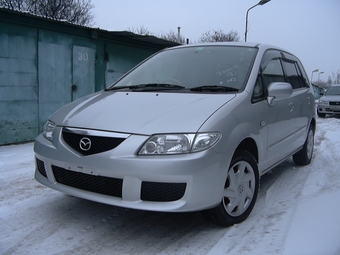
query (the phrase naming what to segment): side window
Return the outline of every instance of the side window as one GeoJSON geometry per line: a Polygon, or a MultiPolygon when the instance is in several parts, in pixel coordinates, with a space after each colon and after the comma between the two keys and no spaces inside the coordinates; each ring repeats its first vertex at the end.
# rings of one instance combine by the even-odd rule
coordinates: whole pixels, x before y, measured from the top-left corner
{"type": "Polygon", "coordinates": [[[303,67],[300,61],[294,56],[286,52],[282,52],[282,63],[284,68],[286,79],[286,81],[290,83],[292,85],[293,89],[304,88],[309,87],[309,82],[307,76],[303,67]]]}
{"type": "Polygon", "coordinates": [[[280,58],[281,57],[279,52],[275,51],[271,50],[273,51],[267,51],[264,56],[261,65],[261,72],[263,84],[267,89],[269,85],[269,84],[273,82],[283,82],[285,81],[281,63],[280,58]]]}
{"type": "Polygon", "coordinates": [[[282,64],[283,64],[286,76],[286,81],[292,85],[293,89],[297,89],[302,87],[303,84],[302,83],[301,77],[298,72],[296,64],[296,62],[285,59],[282,59],[282,64]]]}
{"type": "Polygon", "coordinates": [[[253,102],[259,101],[263,99],[265,96],[265,90],[260,75],[258,75],[255,86],[254,85],[253,98],[253,102]]]}
{"type": "Polygon", "coordinates": [[[301,79],[302,87],[305,88],[305,87],[309,88],[307,75],[306,74],[300,62],[295,63],[297,64],[297,67],[298,73],[301,79]]]}
{"type": "Polygon", "coordinates": [[[253,102],[255,102],[261,100],[266,96],[267,92],[266,92],[268,87],[270,83],[275,82],[283,82],[285,81],[281,63],[280,59],[281,57],[280,52],[279,52],[275,50],[268,50],[264,55],[262,59],[261,64],[260,70],[256,83],[254,87],[253,96],[253,102]]]}

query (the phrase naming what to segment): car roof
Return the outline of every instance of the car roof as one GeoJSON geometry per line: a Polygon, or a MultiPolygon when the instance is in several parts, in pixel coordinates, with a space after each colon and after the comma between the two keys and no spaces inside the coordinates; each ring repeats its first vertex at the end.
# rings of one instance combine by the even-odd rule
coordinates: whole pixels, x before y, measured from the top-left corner
{"type": "Polygon", "coordinates": [[[194,47],[201,46],[236,46],[255,47],[265,49],[270,49],[272,48],[284,51],[288,51],[279,47],[268,44],[261,43],[247,42],[211,42],[207,43],[199,43],[182,45],[173,47],[174,48],[194,47]]]}
{"type": "Polygon", "coordinates": [[[165,50],[181,48],[197,47],[212,46],[236,46],[249,47],[253,47],[257,48],[261,51],[263,52],[269,49],[275,49],[281,51],[286,52],[292,55],[295,55],[290,52],[284,49],[283,48],[268,44],[263,43],[247,42],[210,42],[208,43],[198,43],[182,45],[169,48],[165,49],[165,50]]]}

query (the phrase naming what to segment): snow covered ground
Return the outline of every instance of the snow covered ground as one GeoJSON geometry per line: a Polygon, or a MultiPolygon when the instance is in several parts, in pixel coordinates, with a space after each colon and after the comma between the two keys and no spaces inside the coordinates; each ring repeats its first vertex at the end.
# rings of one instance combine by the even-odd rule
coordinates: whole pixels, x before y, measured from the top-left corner
{"type": "Polygon", "coordinates": [[[32,254],[36,255],[57,254],[207,254],[215,255],[219,254],[238,255],[242,254],[261,255],[272,254],[289,255],[340,255],[340,118],[330,117],[323,119],[318,118],[314,156],[311,166],[298,167],[289,159],[262,177],[260,194],[254,210],[245,222],[228,228],[217,227],[203,219],[200,213],[162,213],[139,211],[115,207],[84,200],[57,192],[41,185],[33,179],[34,165],[33,143],[0,147],[0,254],[32,254]]]}

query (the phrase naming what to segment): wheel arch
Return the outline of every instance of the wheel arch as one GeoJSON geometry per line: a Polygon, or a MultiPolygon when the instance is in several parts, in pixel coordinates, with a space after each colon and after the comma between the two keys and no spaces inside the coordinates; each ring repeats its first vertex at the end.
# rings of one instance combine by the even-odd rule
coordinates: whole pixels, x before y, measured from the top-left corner
{"type": "Polygon", "coordinates": [[[316,122],[315,118],[312,118],[310,124],[310,126],[312,126],[315,133],[316,129],[316,122]]]}
{"type": "Polygon", "coordinates": [[[234,153],[234,155],[237,150],[245,150],[252,154],[255,159],[258,165],[259,161],[259,154],[258,147],[254,139],[253,139],[249,137],[242,140],[242,141],[237,147],[234,153]]]}

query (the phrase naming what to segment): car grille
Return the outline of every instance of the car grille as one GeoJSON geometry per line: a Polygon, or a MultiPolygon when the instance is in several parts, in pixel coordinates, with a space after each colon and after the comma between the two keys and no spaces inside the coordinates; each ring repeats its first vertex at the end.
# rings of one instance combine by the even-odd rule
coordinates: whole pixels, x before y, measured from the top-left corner
{"type": "Polygon", "coordinates": [[[65,185],[84,190],[101,194],[117,197],[122,197],[122,189],[123,181],[122,179],[105,177],[101,176],[95,176],[87,174],[71,171],[56,166],[52,166],[53,173],[57,182],[65,185]]]}
{"type": "Polygon", "coordinates": [[[175,201],[181,199],[184,195],[184,194],[186,187],[186,183],[169,183],[147,182],[142,182],[141,193],[141,200],[145,201],[164,202],[168,202],[175,201]]]}
{"type": "Polygon", "coordinates": [[[38,170],[40,174],[44,176],[46,179],[47,177],[47,176],[45,168],[44,163],[43,161],[38,159],[37,157],[36,160],[36,165],[38,170]]]}
{"type": "MultiPolygon", "coordinates": [[[[122,196],[123,179],[99,176],[95,176],[78,172],[71,171],[57,166],[52,166],[53,173],[57,182],[71,187],[92,192],[121,198],[122,196]]],[[[142,182],[141,191],[141,200],[145,201],[158,202],[168,202],[175,201],[181,199],[184,195],[186,188],[186,183],[170,183],[148,182],[142,182]]]]}
{"type": "Polygon", "coordinates": [[[340,101],[338,102],[329,102],[329,105],[338,106],[340,106],[340,101]]]}
{"type": "Polygon", "coordinates": [[[79,134],[73,132],[64,128],[62,132],[62,135],[65,142],[72,148],[81,154],[85,156],[99,153],[114,149],[115,148],[126,139],[122,138],[108,137],[95,136],[79,134]],[[83,148],[81,146],[81,142],[83,138],[87,139],[84,141],[90,141],[90,146],[86,145],[89,147],[83,148]]]}

